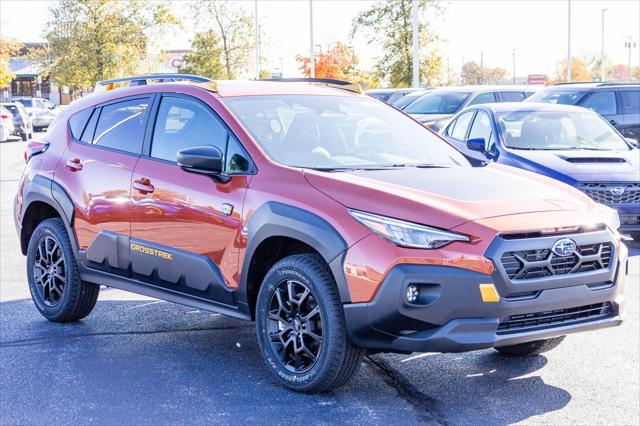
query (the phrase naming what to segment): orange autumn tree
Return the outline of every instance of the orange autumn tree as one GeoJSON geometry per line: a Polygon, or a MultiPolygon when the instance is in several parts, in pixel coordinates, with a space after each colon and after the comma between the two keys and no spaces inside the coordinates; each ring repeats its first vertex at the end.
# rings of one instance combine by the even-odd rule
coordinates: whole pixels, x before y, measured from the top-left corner
{"type": "MultiPolygon", "coordinates": [[[[315,78],[331,78],[335,79],[348,80],[350,76],[354,73],[358,60],[352,49],[343,43],[338,42],[326,51],[314,55],[315,78]]],[[[299,64],[299,68],[306,77],[310,77],[310,58],[307,56],[296,55],[296,60],[299,64]]]]}

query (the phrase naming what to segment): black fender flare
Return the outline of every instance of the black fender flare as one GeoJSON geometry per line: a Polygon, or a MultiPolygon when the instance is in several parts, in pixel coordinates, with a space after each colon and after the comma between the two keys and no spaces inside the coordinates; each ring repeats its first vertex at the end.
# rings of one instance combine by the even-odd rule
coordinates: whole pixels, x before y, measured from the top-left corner
{"type": "Polygon", "coordinates": [[[350,294],[343,268],[344,256],[348,247],[347,243],[333,226],[323,218],[309,211],[287,204],[271,201],[262,205],[252,214],[247,226],[248,245],[245,254],[240,278],[239,301],[248,303],[248,274],[253,256],[262,242],[271,237],[287,237],[301,241],[317,250],[329,266],[336,282],[342,303],[347,303],[351,301],[350,294]]]}
{"type": "MultiPolygon", "coordinates": [[[[41,175],[36,175],[33,180],[28,181],[24,186],[23,191],[23,216],[17,226],[19,230],[21,248],[25,254],[27,241],[22,241],[22,234],[26,217],[26,213],[33,202],[42,202],[47,204],[53,208],[63,220],[75,255],[77,256],[78,252],[77,243],[73,229],[73,224],[75,207],[73,202],[68,194],[61,185],[54,181],[41,175]]],[[[16,221],[18,219],[16,214],[16,221]]]]}

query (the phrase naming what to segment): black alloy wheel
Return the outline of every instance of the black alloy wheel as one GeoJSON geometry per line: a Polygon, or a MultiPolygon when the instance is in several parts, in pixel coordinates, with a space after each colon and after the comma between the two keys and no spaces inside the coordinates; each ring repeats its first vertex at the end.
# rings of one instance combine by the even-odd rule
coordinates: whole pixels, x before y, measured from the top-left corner
{"type": "Polygon", "coordinates": [[[305,285],[297,280],[287,279],[278,283],[271,296],[266,327],[268,331],[271,349],[284,368],[295,373],[301,373],[305,372],[314,366],[320,355],[322,344],[322,334],[323,318],[319,307],[310,289],[305,285]]]}
{"type": "Polygon", "coordinates": [[[54,306],[58,304],[62,298],[66,282],[65,261],[65,257],[58,241],[52,236],[46,235],[39,239],[33,267],[33,275],[38,292],[46,306],[54,306]]]}

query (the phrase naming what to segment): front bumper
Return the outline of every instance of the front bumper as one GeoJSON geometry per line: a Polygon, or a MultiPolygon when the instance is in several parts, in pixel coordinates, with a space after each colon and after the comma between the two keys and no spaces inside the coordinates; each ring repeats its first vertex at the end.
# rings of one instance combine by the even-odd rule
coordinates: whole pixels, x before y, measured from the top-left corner
{"type": "Polygon", "coordinates": [[[623,297],[624,278],[627,272],[627,250],[621,243],[616,249],[615,258],[610,267],[598,274],[582,273],[560,280],[541,280],[536,284],[527,284],[528,289],[537,284],[538,291],[515,292],[502,278],[500,268],[490,275],[458,268],[443,266],[399,264],[390,270],[372,301],[343,305],[350,338],[357,345],[377,351],[398,352],[460,352],[521,343],[618,325],[623,321],[623,297]],[[505,325],[515,318],[542,313],[541,319],[551,316],[556,319],[518,328],[505,329],[505,325]],[[493,284],[501,295],[499,303],[483,303],[478,284],[493,284]],[[407,288],[411,283],[420,287],[420,298],[417,304],[409,304],[405,298],[407,288]],[[591,310],[589,315],[582,314],[587,308],[591,310]]]}

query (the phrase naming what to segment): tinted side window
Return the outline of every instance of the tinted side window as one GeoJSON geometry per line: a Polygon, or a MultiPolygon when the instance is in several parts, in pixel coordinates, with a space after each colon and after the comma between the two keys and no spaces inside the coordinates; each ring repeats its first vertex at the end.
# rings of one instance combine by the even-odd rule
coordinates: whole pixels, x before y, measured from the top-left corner
{"type": "Polygon", "coordinates": [[[227,173],[246,173],[250,171],[251,167],[248,159],[248,155],[240,143],[233,136],[229,136],[227,147],[227,151],[225,157],[226,161],[226,165],[225,169],[227,173]]]}
{"type": "Polygon", "coordinates": [[[74,139],[80,139],[83,131],[93,111],[93,108],[87,108],[76,113],[69,118],[69,127],[72,135],[74,139]]]}
{"type": "Polygon", "coordinates": [[[526,95],[522,92],[516,91],[503,91],[505,92],[500,92],[500,95],[502,102],[520,102],[524,100],[526,95]]]}
{"type": "Polygon", "coordinates": [[[458,140],[462,141],[465,139],[466,133],[472,118],[475,111],[469,111],[459,116],[456,121],[455,125],[451,132],[451,137],[458,140]]]}
{"type": "Polygon", "coordinates": [[[95,135],[93,143],[100,146],[112,148],[132,153],[140,154],[143,140],[149,101],[147,98],[130,100],[104,106],[101,111],[96,128],[95,135]]]}
{"type": "Polygon", "coordinates": [[[91,144],[92,143],[95,132],[96,125],[100,114],[100,108],[96,108],[90,118],[82,133],[81,137],[79,139],[80,141],[91,144]]]}
{"type": "Polygon", "coordinates": [[[492,130],[491,121],[489,115],[485,112],[479,110],[474,120],[469,134],[468,139],[483,138],[485,141],[485,146],[488,146],[492,134],[492,130]]]}
{"type": "Polygon", "coordinates": [[[482,104],[487,103],[494,103],[496,102],[495,93],[493,92],[489,92],[487,93],[482,93],[478,95],[471,100],[468,105],[482,104]]]}
{"type": "Polygon", "coordinates": [[[176,97],[163,97],[160,105],[153,135],[151,150],[151,157],[176,162],[177,152],[185,148],[202,145],[212,145],[217,147],[224,153],[227,141],[227,133],[225,128],[209,108],[198,102],[176,97]]]}
{"type": "Polygon", "coordinates": [[[622,114],[640,114],[640,91],[636,90],[623,90],[619,92],[622,100],[622,114]]]}
{"type": "Polygon", "coordinates": [[[599,91],[591,94],[582,105],[583,107],[588,108],[602,115],[614,115],[617,113],[616,108],[616,103],[615,92],[611,91],[599,91]]]}

